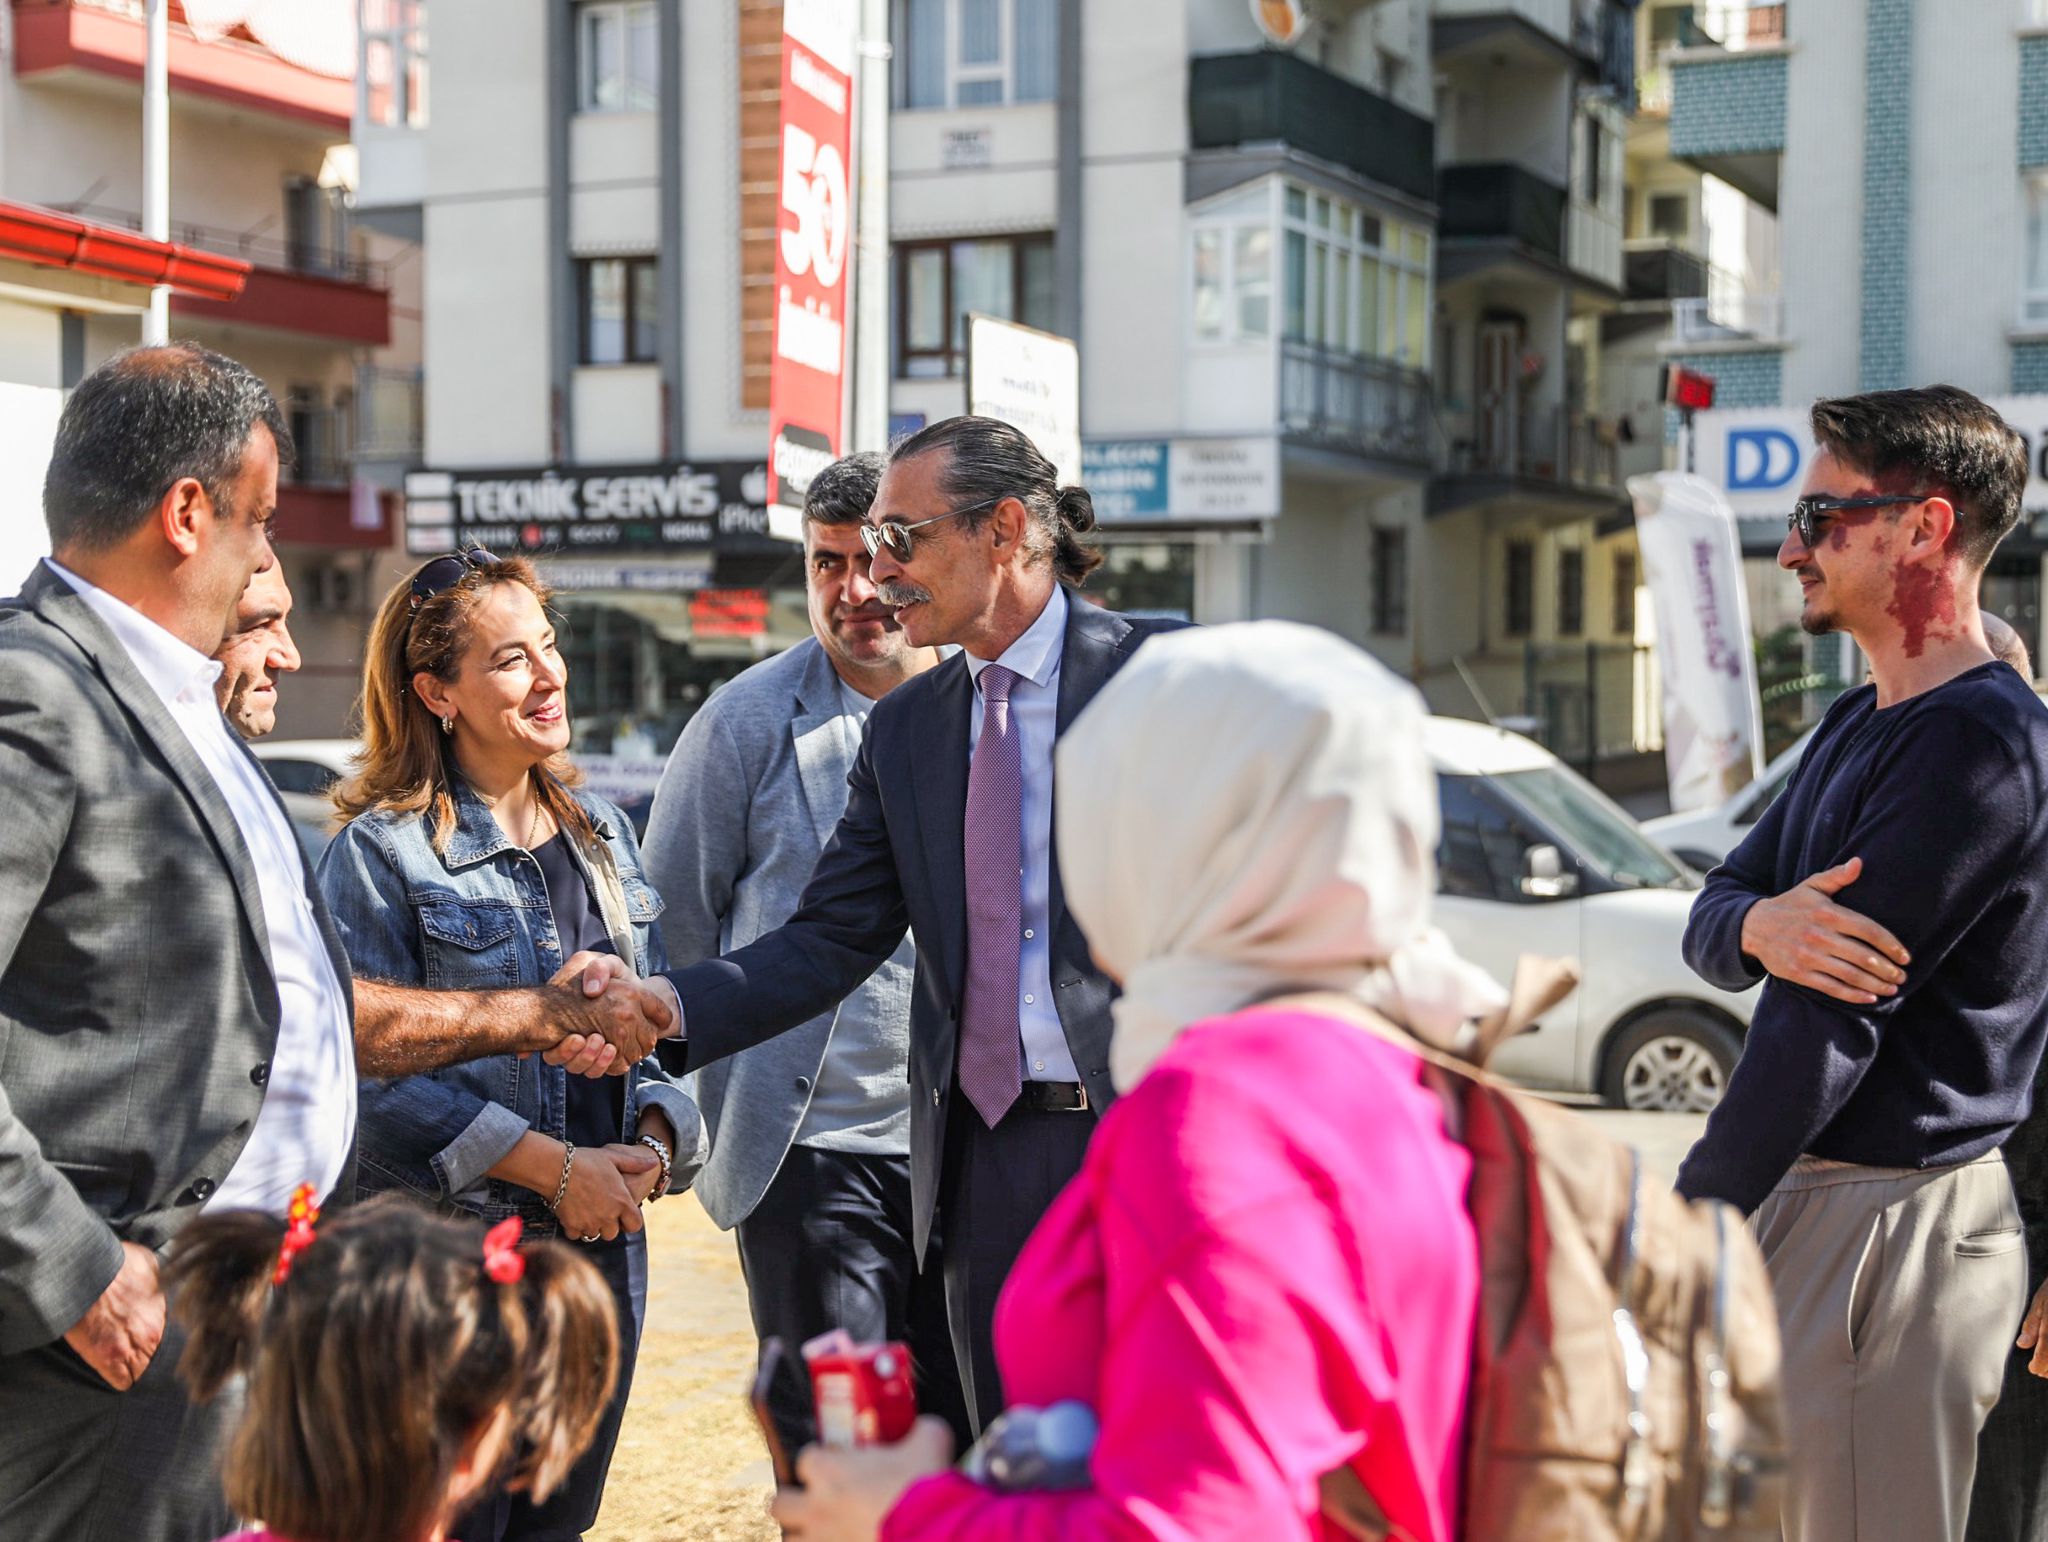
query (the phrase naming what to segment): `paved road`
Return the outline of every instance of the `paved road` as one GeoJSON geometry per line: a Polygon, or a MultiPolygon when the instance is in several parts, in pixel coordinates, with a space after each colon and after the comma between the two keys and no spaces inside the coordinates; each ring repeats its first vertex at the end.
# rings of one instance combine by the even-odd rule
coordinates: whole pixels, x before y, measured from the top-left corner
{"type": "Polygon", "coordinates": [[[1625,1112],[1603,1109],[1585,1109],[1588,1116],[1612,1137],[1634,1146],[1641,1151],[1648,1167],[1667,1181],[1674,1178],[1681,1161],[1704,1127],[1705,1116],[1682,1114],[1625,1112]]]}

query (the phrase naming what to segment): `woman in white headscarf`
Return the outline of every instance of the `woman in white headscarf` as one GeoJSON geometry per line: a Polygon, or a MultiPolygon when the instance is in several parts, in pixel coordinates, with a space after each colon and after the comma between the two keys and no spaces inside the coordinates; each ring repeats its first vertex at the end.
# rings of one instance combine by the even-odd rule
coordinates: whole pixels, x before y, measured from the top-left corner
{"type": "Polygon", "coordinates": [[[1379,1505],[1393,1537],[1448,1542],[1456,1535],[1463,1413],[1478,1289],[1477,1243],[1463,1202],[1471,1164],[1418,1057],[1372,1024],[1376,1013],[1443,1047],[1507,999],[1429,928],[1439,814],[1417,694],[1357,649],[1313,628],[1265,622],[1180,632],[1151,641],[1098,696],[1057,748],[1059,866],[1066,899],[1104,969],[1122,982],[1111,1060],[1123,1096],[1105,1115],[1081,1172],[1034,1232],[1001,1298],[995,1337],[1012,1404],[1084,1400],[1101,1420],[1086,1490],[1002,1495],[944,1468],[945,1436],[929,1426],[888,1451],[806,1453],[807,1490],[778,1500],[777,1516],[803,1539],[1171,1539],[1175,1542],[1279,1542],[1347,1534],[1321,1517],[1323,1476],[1348,1467],[1379,1505]]]}

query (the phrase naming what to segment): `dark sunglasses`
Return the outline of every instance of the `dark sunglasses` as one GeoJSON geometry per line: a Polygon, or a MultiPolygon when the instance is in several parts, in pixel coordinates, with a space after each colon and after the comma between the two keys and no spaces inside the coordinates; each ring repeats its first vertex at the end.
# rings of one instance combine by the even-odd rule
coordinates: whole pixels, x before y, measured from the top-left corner
{"type": "Polygon", "coordinates": [[[409,609],[414,613],[428,600],[456,585],[471,571],[495,565],[500,559],[478,545],[430,560],[420,568],[411,581],[409,609]]]}
{"type": "Polygon", "coordinates": [[[912,532],[923,527],[991,507],[1002,501],[1001,496],[909,523],[899,519],[887,519],[875,524],[863,523],[860,527],[862,540],[870,558],[877,556],[885,546],[897,562],[906,563],[912,559],[915,544],[912,532]]]}
{"type": "Polygon", "coordinates": [[[421,606],[428,600],[455,586],[470,572],[494,565],[499,559],[481,546],[473,546],[429,561],[418,570],[411,582],[405,636],[408,647],[411,630],[421,606]]]}
{"type": "Polygon", "coordinates": [[[1905,495],[1838,498],[1815,496],[1798,499],[1787,517],[1787,528],[1797,534],[1803,546],[1813,550],[1817,545],[1819,533],[1824,523],[1842,511],[1917,503],[1935,495],[1930,492],[1905,495]]]}

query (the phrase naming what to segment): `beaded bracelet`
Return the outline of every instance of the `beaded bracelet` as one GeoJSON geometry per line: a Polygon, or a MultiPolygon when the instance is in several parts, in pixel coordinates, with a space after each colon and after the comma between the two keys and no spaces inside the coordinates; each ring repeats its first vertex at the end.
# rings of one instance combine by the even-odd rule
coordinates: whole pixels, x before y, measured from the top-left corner
{"type": "Polygon", "coordinates": [[[558,1210],[559,1206],[567,1196],[573,1160],[576,1149],[573,1143],[565,1142],[565,1152],[558,1189],[547,1207],[552,1211],[558,1210]]]}

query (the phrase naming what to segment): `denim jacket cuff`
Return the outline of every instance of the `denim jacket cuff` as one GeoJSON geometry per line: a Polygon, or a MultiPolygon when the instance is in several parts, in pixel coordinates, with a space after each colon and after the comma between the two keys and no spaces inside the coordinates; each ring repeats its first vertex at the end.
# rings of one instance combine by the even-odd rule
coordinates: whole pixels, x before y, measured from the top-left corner
{"type": "Polygon", "coordinates": [[[446,1195],[460,1195],[481,1183],[490,1168],[507,1155],[530,1128],[529,1122],[502,1104],[486,1102],[472,1122],[431,1160],[446,1195]]]}

